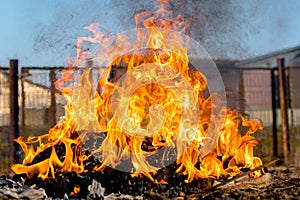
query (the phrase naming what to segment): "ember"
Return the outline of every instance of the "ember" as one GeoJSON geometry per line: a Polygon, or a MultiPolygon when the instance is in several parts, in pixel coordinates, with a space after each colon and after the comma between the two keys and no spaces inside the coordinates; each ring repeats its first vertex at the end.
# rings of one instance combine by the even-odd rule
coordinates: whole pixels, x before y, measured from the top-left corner
{"type": "MultiPolygon", "coordinates": [[[[93,36],[79,38],[77,46],[77,58],[73,60],[68,69],[56,83],[56,87],[61,91],[67,101],[65,117],[47,134],[41,136],[17,139],[25,154],[22,164],[15,164],[10,168],[17,174],[26,174],[28,180],[39,177],[41,181],[51,177],[60,180],[73,173],[109,178],[106,175],[113,177],[115,173],[122,174],[122,179],[118,180],[113,178],[116,182],[104,185],[112,190],[120,180],[133,179],[132,184],[138,184],[135,180],[147,177],[152,183],[144,187],[150,190],[157,184],[161,187],[176,179],[191,184],[196,184],[198,188],[209,186],[209,180],[235,176],[243,171],[261,166],[263,161],[253,155],[253,149],[259,142],[251,135],[264,127],[260,121],[246,119],[239,113],[224,106],[224,94],[215,92],[210,88],[218,85],[210,86],[212,80],[206,78],[205,67],[212,65],[208,55],[200,47],[200,52],[205,54],[196,58],[192,55],[199,56],[199,52],[192,39],[184,35],[187,25],[180,17],[170,18],[171,12],[164,9],[162,2],[162,7],[154,13],[144,12],[135,16],[137,26],[135,31],[114,35],[106,35],[101,32],[99,24],[92,24],[86,28],[93,36]],[[96,88],[92,74],[93,68],[84,67],[87,60],[105,68],[99,67],[99,75],[96,88]],[[115,172],[115,169],[125,172],[130,172],[131,176],[115,172]],[[78,68],[86,70],[78,77],[78,68]],[[94,51],[89,52],[85,46],[93,47],[94,51]],[[127,70],[123,72],[114,73],[118,70],[127,70]],[[202,62],[195,62],[198,58],[202,62]]],[[[68,194],[77,195],[83,192],[85,186],[78,183],[78,175],[74,175],[78,185],[72,184],[69,188],[68,194]]],[[[261,177],[264,173],[264,169],[250,172],[251,179],[261,177]]]]}

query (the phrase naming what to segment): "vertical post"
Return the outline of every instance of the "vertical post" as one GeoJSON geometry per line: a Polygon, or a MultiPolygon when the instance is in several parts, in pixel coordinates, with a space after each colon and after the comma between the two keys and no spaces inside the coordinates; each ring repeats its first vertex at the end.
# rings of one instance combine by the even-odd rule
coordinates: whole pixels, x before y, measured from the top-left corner
{"type": "Polygon", "coordinates": [[[56,89],[54,84],[56,80],[56,76],[55,69],[51,69],[50,71],[49,78],[51,83],[50,88],[50,99],[51,101],[49,109],[49,116],[48,120],[50,127],[51,127],[55,126],[56,122],[56,104],[55,91],[56,89]]]}
{"type": "Polygon", "coordinates": [[[25,96],[26,98],[25,91],[24,81],[26,74],[27,76],[27,69],[26,71],[23,67],[21,70],[21,100],[22,98],[21,103],[21,117],[22,115],[21,122],[21,129],[24,134],[25,126],[25,116],[26,118],[25,109],[25,103],[26,101],[25,96]]]}
{"type": "Polygon", "coordinates": [[[277,124],[276,103],[276,84],[275,75],[276,69],[272,68],[274,69],[271,69],[271,83],[272,101],[272,117],[273,125],[272,123],[273,140],[273,155],[274,157],[278,157],[278,148],[277,131],[277,124]]]}
{"type": "Polygon", "coordinates": [[[244,81],[244,75],[243,77],[244,71],[242,70],[240,70],[240,77],[238,86],[239,94],[238,92],[239,98],[239,102],[238,100],[239,104],[239,108],[240,114],[241,112],[243,116],[245,113],[245,96],[244,81]]]}
{"type": "Polygon", "coordinates": [[[10,161],[13,163],[17,162],[19,159],[18,151],[19,147],[17,143],[13,142],[13,139],[15,139],[19,137],[19,123],[18,125],[19,119],[19,115],[18,94],[18,60],[14,59],[10,60],[10,111],[10,134],[9,138],[10,146],[10,161]]]}
{"type": "Polygon", "coordinates": [[[283,145],[284,161],[285,165],[288,165],[289,163],[289,137],[288,118],[287,108],[286,99],[286,89],[285,84],[286,82],[285,77],[284,60],[283,58],[279,58],[277,59],[278,67],[279,82],[280,90],[280,103],[281,111],[282,125],[283,145]]]}

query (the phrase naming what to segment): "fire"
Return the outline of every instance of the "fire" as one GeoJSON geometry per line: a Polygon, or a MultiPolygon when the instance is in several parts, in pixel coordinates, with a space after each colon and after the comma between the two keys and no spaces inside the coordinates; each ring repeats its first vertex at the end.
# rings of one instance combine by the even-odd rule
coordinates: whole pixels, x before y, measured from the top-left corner
{"type": "MultiPolygon", "coordinates": [[[[55,171],[72,171],[81,173],[87,170],[84,164],[91,156],[98,156],[100,164],[95,166],[93,170],[102,171],[108,167],[119,169],[126,164],[133,176],[145,176],[155,183],[166,183],[165,180],[156,180],[153,176],[158,170],[173,161],[177,162],[178,168],[176,172],[187,176],[186,183],[201,178],[217,178],[221,176],[232,176],[238,174],[244,168],[253,168],[262,165],[262,161],[253,155],[253,148],[259,143],[251,134],[264,127],[260,122],[246,119],[238,113],[222,106],[221,102],[215,101],[217,94],[211,94],[207,97],[207,81],[205,75],[190,66],[189,55],[189,37],[182,35],[188,25],[179,17],[173,18],[164,18],[171,13],[162,7],[154,13],[145,12],[135,15],[137,29],[127,34],[108,35],[101,32],[98,24],[92,24],[86,28],[93,36],[80,37],[76,46],[77,57],[66,70],[60,79],[56,82],[56,86],[62,93],[68,102],[65,108],[66,114],[60,122],[45,135],[34,137],[29,137],[26,141],[21,137],[15,140],[22,148],[25,155],[22,164],[12,164],[12,170],[18,174],[26,173],[29,178],[38,176],[44,179],[49,177],[55,178],[55,171]],[[96,85],[94,80],[93,69],[85,66],[86,59],[97,63],[99,76],[96,85]],[[38,163],[35,159],[46,151],[50,151],[50,157],[38,163]],[[101,142],[94,145],[88,145],[88,141],[103,138],[101,142]],[[58,147],[64,148],[64,156],[58,156],[58,147]],[[85,49],[86,45],[97,48],[92,52],[85,49]],[[216,141],[211,137],[210,132],[216,133],[217,137],[216,141]],[[245,133],[240,132],[240,126],[247,127],[245,133]],[[78,75],[78,71],[85,71],[78,75]],[[212,112],[215,108],[219,112],[212,112]],[[88,147],[88,151],[83,150],[88,147]]],[[[255,178],[261,176],[263,172],[258,170],[250,175],[255,178]]],[[[80,192],[78,188],[74,188],[74,193],[80,192]]]]}
{"type": "Polygon", "coordinates": [[[80,193],[80,187],[77,185],[74,186],[74,191],[70,194],[75,195],[79,193],[80,193]]]}

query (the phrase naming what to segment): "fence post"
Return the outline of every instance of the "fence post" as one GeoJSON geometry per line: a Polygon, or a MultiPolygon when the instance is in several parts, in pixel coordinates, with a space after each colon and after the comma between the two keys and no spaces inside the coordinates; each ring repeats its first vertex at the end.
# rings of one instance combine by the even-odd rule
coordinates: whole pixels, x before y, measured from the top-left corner
{"type": "Polygon", "coordinates": [[[242,114],[243,116],[245,113],[245,94],[244,79],[244,70],[241,70],[240,68],[240,77],[238,87],[239,104],[238,107],[239,105],[239,110],[242,114]]]}
{"type": "Polygon", "coordinates": [[[277,121],[276,104],[276,84],[275,75],[276,69],[274,68],[272,69],[271,70],[271,83],[272,101],[272,118],[273,124],[272,128],[273,136],[273,155],[274,157],[278,157],[278,148],[277,131],[277,121]]]}
{"type": "Polygon", "coordinates": [[[284,161],[285,165],[288,165],[289,163],[289,135],[288,120],[288,116],[286,100],[286,86],[284,60],[283,58],[279,58],[277,59],[278,69],[279,80],[280,92],[280,105],[281,109],[282,127],[283,143],[283,147],[284,161]]]}
{"type": "Polygon", "coordinates": [[[10,83],[10,134],[9,138],[10,150],[10,162],[14,163],[18,161],[19,159],[19,155],[18,151],[19,147],[17,143],[13,142],[13,139],[15,139],[19,137],[19,114],[18,93],[18,61],[17,59],[14,59],[10,60],[10,75],[9,73],[10,83]]]}
{"type": "Polygon", "coordinates": [[[55,91],[56,89],[54,84],[56,80],[56,74],[54,69],[51,69],[50,71],[49,78],[51,83],[50,88],[50,100],[49,115],[48,121],[50,126],[51,127],[55,126],[56,122],[56,102],[55,91]]]}
{"type": "Polygon", "coordinates": [[[25,91],[25,84],[24,86],[25,77],[27,74],[27,69],[26,71],[23,67],[21,70],[21,100],[22,98],[21,103],[21,117],[22,115],[21,122],[21,130],[23,133],[26,132],[25,129],[26,128],[25,124],[25,120],[26,116],[25,109],[26,96],[25,91]]]}

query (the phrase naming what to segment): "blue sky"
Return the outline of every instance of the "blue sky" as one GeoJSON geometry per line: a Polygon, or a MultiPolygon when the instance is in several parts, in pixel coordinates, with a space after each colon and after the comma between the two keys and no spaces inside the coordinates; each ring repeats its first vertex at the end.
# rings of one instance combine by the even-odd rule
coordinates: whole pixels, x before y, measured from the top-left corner
{"type": "MultiPolygon", "coordinates": [[[[74,51],[73,46],[76,42],[77,36],[81,36],[88,33],[82,28],[94,22],[99,22],[100,24],[113,32],[119,32],[123,31],[127,28],[133,28],[133,24],[122,25],[125,15],[120,13],[123,9],[121,4],[119,8],[110,4],[110,1],[85,0],[77,1],[65,0],[2,0],[0,8],[0,66],[7,66],[10,58],[15,58],[19,59],[22,66],[54,66],[63,65],[67,57],[74,55],[74,51]]],[[[245,46],[249,56],[255,56],[286,48],[292,47],[300,44],[300,1],[296,0],[288,0],[284,1],[276,0],[265,0],[241,1],[235,0],[232,4],[241,5],[247,12],[248,8],[259,7],[259,11],[251,19],[251,13],[247,13],[250,19],[245,24],[240,26],[241,31],[235,31],[234,33],[245,46]]],[[[128,13],[128,18],[132,18],[132,13],[128,13]]],[[[234,36],[228,34],[229,40],[234,36]]],[[[216,38],[216,40],[222,40],[222,38],[216,38]]],[[[236,58],[240,55],[232,55],[236,58]]],[[[233,8],[232,12],[236,12],[233,8]]]]}
{"type": "Polygon", "coordinates": [[[251,25],[256,28],[252,35],[245,39],[245,41],[251,52],[256,55],[267,53],[271,51],[278,50],[295,46],[300,45],[300,0],[287,0],[283,1],[277,0],[262,0],[264,8],[263,7],[264,12],[261,12],[258,16],[252,19],[251,25]]]}

